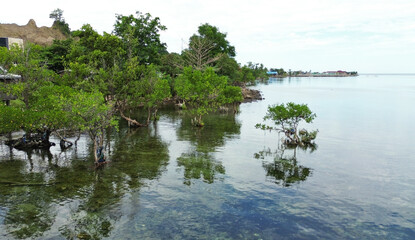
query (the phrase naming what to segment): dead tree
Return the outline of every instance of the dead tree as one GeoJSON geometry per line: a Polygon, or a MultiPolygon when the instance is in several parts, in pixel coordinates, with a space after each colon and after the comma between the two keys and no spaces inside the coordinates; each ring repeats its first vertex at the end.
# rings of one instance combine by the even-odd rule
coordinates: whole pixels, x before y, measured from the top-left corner
{"type": "Polygon", "coordinates": [[[210,64],[216,62],[221,56],[220,54],[216,56],[212,56],[211,51],[214,47],[214,43],[213,43],[207,39],[199,37],[193,37],[189,45],[189,49],[186,50],[184,54],[184,58],[187,64],[197,70],[202,70],[206,68],[210,64]]]}

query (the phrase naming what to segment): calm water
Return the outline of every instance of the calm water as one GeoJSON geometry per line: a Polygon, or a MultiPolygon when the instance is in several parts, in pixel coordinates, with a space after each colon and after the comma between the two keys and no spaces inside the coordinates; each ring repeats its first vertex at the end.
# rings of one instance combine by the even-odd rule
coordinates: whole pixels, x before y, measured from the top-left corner
{"type": "Polygon", "coordinates": [[[0,239],[30,238],[39,239],[346,239],[415,239],[415,153],[413,145],[415,129],[412,123],[415,118],[415,76],[364,75],[354,78],[312,78],[272,79],[266,84],[259,84],[256,88],[262,91],[265,100],[241,105],[238,115],[219,114],[205,118],[206,125],[203,129],[193,128],[185,115],[171,110],[162,111],[160,122],[147,128],[128,130],[123,122],[120,131],[107,135],[110,142],[106,150],[112,162],[102,170],[93,171],[88,139],[82,137],[78,147],[62,152],[56,146],[49,152],[20,152],[0,144],[0,239]],[[307,104],[317,115],[315,122],[304,127],[319,130],[317,150],[281,149],[278,134],[255,129],[254,125],[262,121],[268,105],[290,101],[307,104]]]}

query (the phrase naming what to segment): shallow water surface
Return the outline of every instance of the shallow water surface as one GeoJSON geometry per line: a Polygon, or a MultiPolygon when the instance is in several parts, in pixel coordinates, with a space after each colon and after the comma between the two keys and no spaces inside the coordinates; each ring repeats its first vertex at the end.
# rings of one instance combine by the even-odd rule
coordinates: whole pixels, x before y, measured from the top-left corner
{"type": "Polygon", "coordinates": [[[415,161],[412,141],[415,131],[411,123],[415,116],[415,76],[389,75],[363,75],[358,77],[340,78],[307,78],[273,79],[253,87],[262,91],[265,100],[242,104],[238,114],[214,114],[205,118],[206,126],[201,129],[192,127],[189,118],[183,113],[168,109],[161,111],[160,121],[147,128],[128,129],[122,121],[120,131],[108,134],[106,152],[112,162],[96,172],[93,167],[88,138],[82,137],[77,147],[62,152],[58,147],[52,147],[50,152],[34,151],[28,153],[10,149],[0,144],[0,239],[267,239],[415,239],[415,161]],[[307,104],[318,116],[313,123],[301,127],[320,130],[315,143],[319,146],[315,150],[281,149],[278,134],[255,129],[255,124],[261,122],[268,105],[290,101],[307,104]]]}

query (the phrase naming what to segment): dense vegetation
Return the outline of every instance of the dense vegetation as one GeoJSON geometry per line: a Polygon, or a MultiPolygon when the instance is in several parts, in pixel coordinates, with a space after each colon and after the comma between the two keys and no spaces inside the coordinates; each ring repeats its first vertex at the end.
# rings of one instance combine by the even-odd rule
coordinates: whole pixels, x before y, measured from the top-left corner
{"type": "Polygon", "coordinates": [[[166,44],[160,41],[160,33],[167,28],[161,23],[159,18],[138,12],[130,16],[117,15],[113,32],[100,34],[87,23],[79,30],[70,32],[69,26],[64,20],[62,10],[57,9],[50,14],[50,18],[55,19],[54,26],[69,36],[67,40],[56,40],[51,46],[45,47],[27,43],[24,49],[15,46],[10,49],[0,48],[0,64],[13,73],[21,75],[21,80],[13,82],[0,82],[0,92],[16,96],[18,100],[13,100],[10,106],[0,104],[0,134],[24,129],[26,135],[20,140],[11,144],[22,148],[49,147],[49,135],[53,133],[64,139],[67,132],[76,133],[87,132],[94,143],[95,162],[98,160],[97,149],[104,144],[104,135],[107,128],[117,126],[117,121],[121,117],[128,121],[130,126],[147,126],[151,120],[157,120],[157,111],[164,102],[168,101],[181,103],[194,118],[194,125],[203,126],[202,116],[225,106],[232,106],[242,101],[241,87],[251,83],[256,79],[265,77],[267,69],[261,64],[248,63],[245,67],[235,61],[236,51],[226,38],[226,33],[221,33],[217,27],[206,24],[200,26],[197,33],[190,37],[189,47],[181,53],[168,53],[166,44]],[[133,117],[139,108],[144,108],[147,113],[146,120],[141,122],[133,117]]]}

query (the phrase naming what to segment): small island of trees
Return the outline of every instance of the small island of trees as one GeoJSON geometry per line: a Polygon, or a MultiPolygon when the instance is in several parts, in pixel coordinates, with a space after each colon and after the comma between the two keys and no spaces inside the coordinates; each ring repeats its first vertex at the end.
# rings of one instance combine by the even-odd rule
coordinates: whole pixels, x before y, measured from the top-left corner
{"type": "Polygon", "coordinates": [[[316,114],[311,111],[306,104],[296,104],[292,102],[288,102],[287,104],[279,104],[268,106],[267,113],[264,117],[264,121],[271,120],[277,126],[272,126],[258,123],[255,127],[264,130],[273,130],[284,133],[283,144],[290,147],[290,146],[294,147],[298,146],[303,147],[310,147],[314,149],[315,145],[314,141],[317,135],[318,130],[310,131],[310,132],[305,129],[298,130],[298,128],[301,121],[305,121],[306,123],[310,123],[316,118],[316,114]]]}

